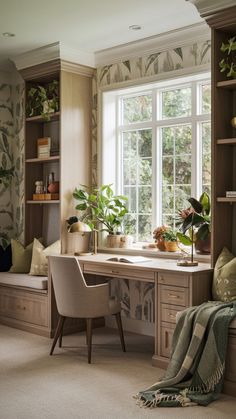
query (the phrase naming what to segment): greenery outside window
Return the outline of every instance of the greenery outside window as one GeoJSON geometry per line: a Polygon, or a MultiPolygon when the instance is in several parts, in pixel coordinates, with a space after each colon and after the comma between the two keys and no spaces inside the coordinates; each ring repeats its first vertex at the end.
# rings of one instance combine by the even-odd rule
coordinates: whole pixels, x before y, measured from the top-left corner
{"type": "Polygon", "coordinates": [[[210,193],[210,169],[211,163],[210,140],[210,103],[211,95],[209,74],[194,76],[163,82],[103,93],[103,133],[101,170],[102,174],[101,183],[114,183],[116,192],[127,196],[129,204],[125,224],[136,242],[152,241],[152,232],[157,225],[167,224],[175,229],[175,221],[178,211],[188,206],[187,199],[191,196],[199,196],[204,191],[210,193]]]}

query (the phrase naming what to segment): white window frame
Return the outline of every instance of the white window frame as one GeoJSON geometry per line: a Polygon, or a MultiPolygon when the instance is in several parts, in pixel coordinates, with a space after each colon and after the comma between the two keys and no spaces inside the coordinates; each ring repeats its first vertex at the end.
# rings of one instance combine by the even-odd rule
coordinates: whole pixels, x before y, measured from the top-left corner
{"type": "Polygon", "coordinates": [[[200,114],[201,92],[201,86],[210,83],[210,73],[208,72],[179,78],[120,89],[102,92],[102,126],[100,150],[101,154],[101,164],[100,183],[112,183],[116,193],[122,193],[122,187],[121,172],[123,161],[121,150],[121,132],[128,130],[146,129],[152,128],[152,199],[153,203],[152,220],[152,227],[154,228],[162,223],[161,216],[161,209],[162,205],[157,205],[162,201],[161,197],[162,181],[162,171],[157,169],[157,165],[161,167],[162,154],[161,153],[161,128],[168,126],[175,126],[179,124],[190,124],[192,127],[192,165],[191,188],[191,195],[199,197],[201,193],[202,175],[202,150],[200,138],[201,123],[210,121],[210,114],[200,114]],[[188,117],[161,119],[161,92],[187,86],[192,85],[192,115],[188,117]],[[151,93],[153,106],[151,121],[121,125],[121,101],[123,97],[131,97],[151,93]]]}

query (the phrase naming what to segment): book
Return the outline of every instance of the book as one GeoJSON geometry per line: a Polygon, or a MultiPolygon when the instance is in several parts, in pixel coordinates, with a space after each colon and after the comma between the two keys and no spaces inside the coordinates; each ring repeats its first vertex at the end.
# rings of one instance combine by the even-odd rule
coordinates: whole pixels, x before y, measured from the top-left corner
{"type": "Polygon", "coordinates": [[[51,137],[42,137],[37,139],[37,150],[38,158],[41,158],[50,157],[51,137]]]}
{"type": "Polygon", "coordinates": [[[236,191],[226,191],[226,197],[236,197],[236,191]]]}
{"type": "Polygon", "coordinates": [[[121,262],[124,263],[140,263],[145,262],[150,260],[150,259],[145,257],[139,256],[122,256],[120,257],[116,256],[114,257],[108,258],[107,261],[121,262]]]}

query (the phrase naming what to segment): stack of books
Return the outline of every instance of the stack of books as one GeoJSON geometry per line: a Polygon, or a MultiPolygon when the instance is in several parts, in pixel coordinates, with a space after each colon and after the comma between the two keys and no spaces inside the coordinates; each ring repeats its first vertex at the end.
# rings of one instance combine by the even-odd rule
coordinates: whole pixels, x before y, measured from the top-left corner
{"type": "Polygon", "coordinates": [[[41,137],[43,138],[38,138],[37,143],[37,152],[38,158],[46,158],[50,157],[51,139],[50,137],[41,137]]]}
{"type": "Polygon", "coordinates": [[[236,191],[226,191],[226,197],[233,198],[231,197],[236,197],[236,191]]]}

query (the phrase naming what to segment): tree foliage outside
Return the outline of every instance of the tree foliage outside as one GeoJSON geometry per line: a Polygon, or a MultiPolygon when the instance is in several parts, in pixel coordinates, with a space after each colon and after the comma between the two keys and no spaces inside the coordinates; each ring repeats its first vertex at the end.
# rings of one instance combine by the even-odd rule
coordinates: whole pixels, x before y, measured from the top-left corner
{"type": "MultiPolygon", "coordinates": [[[[126,126],[122,132],[122,168],[121,173],[123,194],[128,197],[128,212],[125,217],[124,225],[136,241],[152,241],[152,214],[153,210],[152,185],[153,160],[152,151],[152,128],[142,128],[142,124],[157,120],[152,113],[152,94],[123,98],[121,103],[122,111],[122,125],[126,126]],[[130,129],[126,128],[130,123],[130,129]],[[136,127],[140,124],[140,128],[136,127]]],[[[162,218],[161,222],[175,228],[178,211],[188,206],[188,200],[192,193],[192,127],[191,122],[182,122],[180,118],[191,118],[192,112],[192,87],[186,86],[161,91],[161,108],[158,112],[163,123],[159,129],[161,145],[157,144],[157,148],[161,151],[161,165],[156,169],[161,171],[162,179],[161,197],[162,201],[162,218]]],[[[211,134],[210,121],[199,123],[199,128],[202,158],[201,168],[202,191],[210,194],[211,182],[211,134]]],[[[199,86],[200,96],[198,112],[203,115],[211,112],[211,93],[210,84],[206,82],[199,86]]]]}

